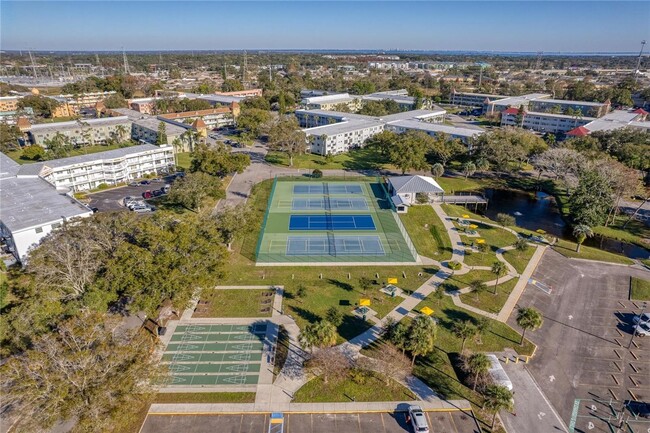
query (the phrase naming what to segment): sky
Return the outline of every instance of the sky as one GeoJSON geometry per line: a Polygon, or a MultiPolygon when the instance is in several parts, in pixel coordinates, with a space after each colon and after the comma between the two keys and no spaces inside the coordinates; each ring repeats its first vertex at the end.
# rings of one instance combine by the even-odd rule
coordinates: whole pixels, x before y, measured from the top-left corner
{"type": "Polygon", "coordinates": [[[222,2],[218,1],[10,1],[0,0],[0,50],[82,50],[93,51],[116,50],[183,50],[306,49],[439,50],[545,52],[638,52],[641,40],[650,38],[650,2],[596,1],[370,1],[261,1],[222,2]]]}

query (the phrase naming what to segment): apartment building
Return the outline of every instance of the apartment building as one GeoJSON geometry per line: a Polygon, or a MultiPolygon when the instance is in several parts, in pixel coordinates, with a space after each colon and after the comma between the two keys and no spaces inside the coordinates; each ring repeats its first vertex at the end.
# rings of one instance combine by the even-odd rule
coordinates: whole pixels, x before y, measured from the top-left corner
{"type": "Polygon", "coordinates": [[[53,117],[70,117],[79,115],[82,110],[92,108],[99,102],[103,101],[110,96],[116,94],[115,90],[105,92],[92,92],[77,94],[63,94],[49,97],[60,103],[59,105],[53,112],[53,117]]]}
{"type": "Polygon", "coordinates": [[[27,177],[39,177],[57,188],[68,188],[73,191],[82,191],[96,188],[101,184],[113,185],[142,177],[147,174],[164,173],[174,168],[174,154],[172,146],[157,146],[149,144],[143,144],[108,151],[53,160],[20,166],[17,174],[18,178],[27,177]]]}
{"type": "Polygon", "coordinates": [[[608,100],[602,103],[596,102],[575,101],[567,100],[537,98],[537,99],[531,101],[529,107],[530,111],[542,112],[565,113],[569,110],[576,111],[580,111],[584,117],[592,117],[596,118],[601,117],[608,113],[611,109],[611,102],[608,100]]]}
{"type": "Polygon", "coordinates": [[[155,114],[155,103],[158,98],[137,98],[128,100],[128,104],[130,109],[140,112],[140,113],[152,115],[155,114]]]}
{"type": "Polygon", "coordinates": [[[371,120],[356,120],[352,121],[346,120],[333,124],[308,128],[303,130],[306,134],[310,152],[321,155],[334,155],[346,152],[351,149],[360,147],[364,144],[365,140],[384,130],[384,123],[371,120]]]}
{"type": "Polygon", "coordinates": [[[77,201],[71,195],[58,193],[56,188],[37,176],[17,176],[21,166],[0,152],[0,203],[0,243],[3,249],[11,253],[17,261],[24,261],[28,255],[30,249],[37,244],[52,231],[66,223],[73,221],[78,218],[84,218],[92,215],[92,211],[77,201]]]}
{"type": "Polygon", "coordinates": [[[476,93],[466,92],[457,92],[454,88],[450,95],[450,103],[453,105],[465,106],[474,107],[484,107],[484,105],[494,100],[506,98],[506,96],[493,94],[476,93]]]}
{"type": "Polygon", "coordinates": [[[20,98],[17,96],[7,96],[3,97],[0,97],[0,112],[17,111],[18,109],[18,103],[20,98]]]}
{"type": "Polygon", "coordinates": [[[248,90],[243,90],[227,92],[215,92],[216,95],[230,96],[247,98],[254,97],[261,97],[263,93],[263,89],[246,89],[248,90]]]}
{"type": "Polygon", "coordinates": [[[131,120],[125,116],[96,119],[90,119],[74,121],[31,125],[27,132],[30,142],[35,145],[46,146],[46,141],[53,139],[56,135],[62,135],[67,138],[70,143],[86,145],[89,144],[103,144],[111,139],[119,141],[124,141],[129,139],[131,128],[131,120]]]}
{"type": "Polygon", "coordinates": [[[524,112],[519,120],[519,109],[512,107],[505,110],[501,113],[501,126],[521,127],[543,133],[565,133],[577,127],[585,125],[596,119],[589,117],[582,118],[582,117],[557,114],[524,111],[524,112]]]}
{"type": "Polygon", "coordinates": [[[428,109],[433,108],[433,103],[427,99],[422,99],[420,102],[422,107],[416,107],[416,103],[418,102],[415,97],[408,96],[408,92],[404,89],[391,91],[379,92],[361,96],[362,101],[376,101],[391,100],[395,102],[399,105],[400,109],[404,111],[413,110],[417,108],[428,109]]]}
{"type": "Polygon", "coordinates": [[[235,120],[240,112],[239,104],[234,103],[227,107],[222,107],[210,109],[159,115],[158,118],[171,123],[181,123],[190,124],[198,119],[202,119],[206,127],[210,129],[219,128],[225,126],[230,126],[235,124],[235,120]]]}
{"type": "Polygon", "coordinates": [[[339,93],[335,94],[306,97],[301,100],[301,106],[307,109],[330,110],[337,110],[342,104],[352,111],[356,111],[361,108],[361,99],[358,97],[349,95],[348,93],[339,93]]]}
{"type": "Polygon", "coordinates": [[[642,109],[634,110],[615,110],[599,118],[593,119],[588,123],[577,127],[571,130],[566,133],[567,137],[576,137],[585,136],[598,131],[608,131],[625,128],[631,128],[641,130],[650,133],[650,121],[648,121],[648,112],[642,109]]]}
{"type": "Polygon", "coordinates": [[[532,101],[550,97],[550,94],[538,93],[528,94],[519,96],[507,97],[484,103],[483,110],[484,114],[489,115],[496,115],[504,111],[509,108],[518,108],[522,107],[526,110],[530,109],[530,111],[537,111],[529,107],[532,101]]]}
{"type": "Polygon", "coordinates": [[[189,141],[185,137],[184,133],[192,126],[181,122],[171,122],[164,119],[150,116],[146,116],[133,121],[131,133],[132,139],[140,143],[145,143],[154,144],[158,143],[158,134],[161,123],[164,125],[166,138],[165,144],[172,145],[176,142],[182,144],[181,148],[178,148],[177,151],[187,152],[192,150],[189,141]]]}
{"type": "Polygon", "coordinates": [[[443,134],[452,139],[458,139],[466,145],[471,145],[471,139],[484,133],[483,129],[476,129],[459,127],[437,123],[433,123],[422,121],[415,119],[409,119],[405,120],[399,120],[386,124],[385,129],[397,133],[403,133],[411,130],[416,131],[421,131],[433,137],[443,134]]]}

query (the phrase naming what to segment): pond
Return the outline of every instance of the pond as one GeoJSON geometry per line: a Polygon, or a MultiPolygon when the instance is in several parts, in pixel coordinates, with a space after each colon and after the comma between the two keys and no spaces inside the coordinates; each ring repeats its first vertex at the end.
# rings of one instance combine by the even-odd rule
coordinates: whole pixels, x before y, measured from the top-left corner
{"type": "MultiPolygon", "coordinates": [[[[532,193],[527,193],[519,191],[491,189],[486,189],[484,192],[489,201],[488,209],[483,213],[488,217],[494,220],[498,213],[506,213],[515,217],[517,226],[533,231],[541,229],[554,236],[574,241],[570,229],[562,218],[558,207],[553,197],[542,192],[532,193]]],[[[648,250],[636,245],[600,236],[595,236],[584,241],[584,245],[591,246],[615,253],[623,254],[628,257],[647,259],[650,255],[648,250]]]]}

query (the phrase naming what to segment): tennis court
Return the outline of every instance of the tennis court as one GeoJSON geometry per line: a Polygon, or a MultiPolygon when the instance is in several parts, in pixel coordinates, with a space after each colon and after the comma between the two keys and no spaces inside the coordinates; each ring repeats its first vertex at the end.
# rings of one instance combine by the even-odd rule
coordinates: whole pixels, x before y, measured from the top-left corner
{"type": "Polygon", "coordinates": [[[257,264],[265,264],[326,263],[330,262],[347,263],[373,262],[380,263],[414,263],[417,259],[417,254],[393,207],[381,178],[359,177],[353,181],[327,181],[290,178],[276,178],[273,184],[256,250],[257,264]]]}
{"type": "Polygon", "coordinates": [[[213,386],[252,385],[257,384],[267,331],[267,323],[251,325],[178,325],[165,350],[162,359],[163,364],[168,366],[170,375],[167,379],[167,386],[213,386]]]}
{"type": "MultiPolygon", "coordinates": [[[[327,199],[319,198],[295,198],[290,202],[291,210],[301,211],[310,210],[318,211],[319,210],[369,210],[367,200],[361,197],[345,198],[336,197],[327,199]]],[[[280,203],[280,207],[288,206],[288,203],[280,203]]]]}
{"type": "Polygon", "coordinates": [[[289,231],[304,230],[376,230],[375,225],[370,215],[290,215],[289,227],[289,231]]]}
{"type": "Polygon", "coordinates": [[[300,255],[314,256],[323,255],[342,256],[340,255],[372,255],[383,256],[385,253],[378,236],[289,236],[287,242],[286,254],[289,256],[300,255]]]}

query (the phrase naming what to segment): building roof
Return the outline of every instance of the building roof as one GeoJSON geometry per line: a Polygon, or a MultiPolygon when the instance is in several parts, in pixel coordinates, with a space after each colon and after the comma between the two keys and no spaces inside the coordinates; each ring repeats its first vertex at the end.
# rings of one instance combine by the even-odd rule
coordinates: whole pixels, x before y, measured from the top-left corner
{"type": "Polygon", "coordinates": [[[512,114],[516,115],[519,113],[519,109],[517,108],[511,107],[501,112],[504,114],[512,114]]]}
{"type": "Polygon", "coordinates": [[[159,119],[151,116],[147,116],[133,121],[134,124],[153,131],[157,131],[161,121],[165,126],[166,133],[168,136],[173,135],[179,135],[183,133],[188,129],[189,129],[190,125],[185,128],[177,125],[180,124],[173,124],[165,121],[165,119],[159,119]]]}
{"type": "Polygon", "coordinates": [[[206,124],[205,123],[201,118],[197,118],[192,124],[192,126],[196,129],[202,129],[206,128],[206,124]]]}
{"type": "Polygon", "coordinates": [[[469,138],[485,133],[482,128],[475,129],[466,127],[460,127],[436,123],[432,123],[414,120],[403,120],[401,121],[392,122],[387,126],[395,126],[410,129],[420,130],[426,132],[443,133],[459,137],[464,137],[469,138]]]}
{"type": "Polygon", "coordinates": [[[335,93],[337,94],[322,95],[318,96],[306,97],[302,99],[301,103],[306,104],[322,104],[343,103],[351,101],[356,98],[346,93],[335,93]]]}
{"type": "Polygon", "coordinates": [[[97,161],[110,160],[149,151],[156,151],[169,146],[158,146],[150,144],[141,144],[107,151],[52,160],[36,163],[21,165],[17,176],[38,176],[44,168],[56,168],[89,163],[97,161]]]}
{"type": "Polygon", "coordinates": [[[606,101],[605,103],[597,102],[577,101],[571,100],[565,100],[545,98],[535,98],[539,99],[534,102],[548,103],[560,105],[575,105],[584,106],[601,107],[609,104],[606,101]]]}
{"type": "Polygon", "coordinates": [[[641,108],[639,108],[635,110],[634,109],[633,113],[644,115],[650,114],[648,112],[641,108]]]}
{"type": "Polygon", "coordinates": [[[454,89],[451,92],[457,95],[464,95],[477,97],[496,98],[505,98],[508,96],[503,95],[489,94],[481,93],[463,92],[459,92],[454,89]]]}
{"type": "Polygon", "coordinates": [[[590,133],[589,129],[588,129],[583,126],[579,126],[579,127],[573,129],[567,132],[566,135],[576,137],[580,137],[588,135],[590,133]]]}
{"type": "Polygon", "coordinates": [[[595,119],[587,124],[585,126],[589,132],[604,131],[609,131],[623,128],[628,126],[643,127],[645,122],[639,122],[638,120],[643,117],[643,115],[630,110],[615,110],[599,118],[595,119]]]}
{"type": "Polygon", "coordinates": [[[316,136],[325,135],[332,136],[344,133],[357,131],[379,126],[383,126],[382,122],[371,120],[358,120],[356,119],[352,121],[344,121],[326,125],[303,129],[306,135],[311,136],[316,136]]]}
{"type": "Polygon", "coordinates": [[[184,96],[189,99],[199,99],[214,103],[226,104],[230,104],[234,102],[238,103],[247,98],[240,96],[221,95],[215,94],[204,94],[186,93],[184,96]]]}
{"type": "Polygon", "coordinates": [[[0,210],[0,221],[13,233],[34,227],[38,227],[64,219],[91,215],[92,211],[67,195],[58,194],[54,187],[41,178],[11,178],[0,179],[0,199],[2,203],[0,210]]]}
{"type": "Polygon", "coordinates": [[[33,133],[37,132],[42,133],[55,132],[73,129],[82,127],[81,122],[85,123],[89,127],[111,126],[130,123],[132,121],[126,116],[119,116],[117,117],[111,117],[95,119],[85,119],[78,121],[74,121],[40,124],[35,124],[31,126],[30,131],[33,133]]]}
{"type": "Polygon", "coordinates": [[[341,120],[348,119],[357,119],[362,120],[379,119],[374,117],[360,114],[342,112],[325,110],[317,109],[311,109],[307,110],[296,110],[296,113],[316,115],[322,117],[337,118],[341,120]]]}
{"type": "Polygon", "coordinates": [[[108,109],[107,111],[110,113],[118,113],[119,115],[126,116],[133,121],[134,120],[148,118],[153,118],[153,116],[128,108],[118,108],[116,109],[108,109]]]}
{"type": "Polygon", "coordinates": [[[20,168],[20,164],[19,164],[3,153],[0,153],[0,179],[16,176],[20,168]]]}
{"type": "Polygon", "coordinates": [[[416,175],[414,176],[399,176],[389,177],[388,180],[396,193],[443,193],[444,191],[432,177],[416,175]]]}
{"type": "Polygon", "coordinates": [[[184,118],[191,117],[200,117],[210,115],[230,113],[233,110],[229,107],[221,107],[217,108],[184,112],[163,114],[158,116],[159,118],[174,119],[184,118]]]}
{"type": "Polygon", "coordinates": [[[535,100],[541,100],[545,101],[549,94],[539,93],[533,93],[529,94],[517,96],[506,97],[502,99],[498,99],[490,102],[492,104],[500,106],[504,105],[518,107],[522,105],[528,105],[529,102],[535,100]]]}
{"type": "Polygon", "coordinates": [[[429,118],[439,116],[443,116],[447,111],[438,106],[434,106],[434,109],[428,110],[421,109],[408,111],[387,115],[380,117],[381,121],[388,123],[400,120],[414,119],[423,120],[429,118]]]}

